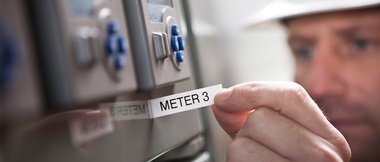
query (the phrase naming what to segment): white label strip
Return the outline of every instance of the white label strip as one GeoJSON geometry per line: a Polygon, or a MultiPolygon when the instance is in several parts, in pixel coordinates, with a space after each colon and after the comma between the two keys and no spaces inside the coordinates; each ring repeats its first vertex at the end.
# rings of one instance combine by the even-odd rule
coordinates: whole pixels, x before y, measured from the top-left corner
{"type": "Polygon", "coordinates": [[[220,84],[218,85],[212,86],[191,91],[181,93],[167,96],[155,99],[149,100],[148,102],[150,107],[151,113],[151,118],[154,118],[186,111],[195,109],[207,106],[214,104],[214,98],[215,94],[221,90],[222,90],[222,85],[220,84]]]}
{"type": "Polygon", "coordinates": [[[100,108],[108,110],[113,120],[126,120],[145,119],[149,119],[150,117],[150,112],[147,101],[129,101],[127,102],[121,102],[102,104],[101,103],[100,108]]]}
{"type": "Polygon", "coordinates": [[[214,97],[216,93],[223,89],[220,83],[219,85],[212,86],[181,93],[175,94],[154,99],[146,101],[132,101],[111,103],[101,104],[100,109],[108,110],[113,120],[131,120],[140,119],[155,118],[168,115],[195,109],[207,106],[214,104],[214,97]]]}
{"type": "Polygon", "coordinates": [[[107,111],[97,110],[95,111],[90,111],[83,114],[78,117],[71,120],[70,125],[70,129],[71,137],[73,144],[77,145],[81,145],[89,142],[109,134],[113,132],[114,129],[112,121],[110,116],[107,111]]]}

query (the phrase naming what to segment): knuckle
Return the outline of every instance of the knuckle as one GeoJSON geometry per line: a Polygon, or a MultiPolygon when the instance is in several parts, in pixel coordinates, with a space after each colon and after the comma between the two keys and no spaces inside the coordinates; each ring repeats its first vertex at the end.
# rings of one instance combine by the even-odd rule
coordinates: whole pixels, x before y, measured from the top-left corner
{"type": "Polygon", "coordinates": [[[320,153],[321,161],[330,162],[343,162],[344,160],[338,156],[335,152],[329,149],[321,149],[320,153]]]}
{"type": "Polygon", "coordinates": [[[248,128],[246,129],[257,130],[266,129],[267,125],[266,127],[265,121],[271,118],[275,113],[275,112],[267,108],[257,108],[248,116],[247,121],[246,123],[248,128]]]}
{"type": "Polygon", "coordinates": [[[313,144],[316,151],[315,153],[316,157],[318,157],[316,161],[333,162],[341,162],[350,161],[343,155],[341,155],[339,150],[337,150],[337,148],[328,143],[324,142],[318,142],[320,143],[315,143],[313,144]]]}
{"type": "Polygon", "coordinates": [[[329,140],[335,147],[336,153],[339,156],[337,157],[341,157],[343,160],[340,161],[350,161],[351,157],[351,151],[349,146],[347,142],[344,138],[345,137],[338,137],[337,139],[329,140]]]}
{"type": "Polygon", "coordinates": [[[296,83],[291,83],[291,85],[289,89],[288,90],[288,94],[289,100],[292,100],[299,104],[306,102],[306,101],[309,97],[309,96],[306,90],[300,85],[296,83]]]}

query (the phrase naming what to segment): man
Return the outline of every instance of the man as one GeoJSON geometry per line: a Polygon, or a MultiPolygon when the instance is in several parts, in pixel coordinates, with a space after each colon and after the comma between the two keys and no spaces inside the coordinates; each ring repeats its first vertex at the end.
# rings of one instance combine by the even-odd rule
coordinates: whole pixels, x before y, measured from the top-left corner
{"type": "Polygon", "coordinates": [[[289,45],[294,55],[296,63],[295,83],[250,82],[234,86],[219,93],[215,97],[214,114],[220,124],[233,139],[227,151],[227,161],[237,162],[242,161],[316,161],[325,162],[329,161],[380,162],[380,7],[380,2],[364,1],[354,5],[347,3],[342,5],[328,6],[326,10],[313,8],[309,13],[302,7],[304,13],[296,12],[287,15],[283,18],[278,16],[274,18],[281,18],[287,28],[289,45]]]}

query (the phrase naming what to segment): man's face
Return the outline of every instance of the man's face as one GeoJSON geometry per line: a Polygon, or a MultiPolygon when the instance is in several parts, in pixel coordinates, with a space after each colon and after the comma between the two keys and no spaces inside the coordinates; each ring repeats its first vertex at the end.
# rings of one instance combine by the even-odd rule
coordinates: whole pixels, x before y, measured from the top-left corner
{"type": "Polygon", "coordinates": [[[318,104],[332,124],[345,136],[349,143],[353,154],[352,161],[380,161],[380,47],[380,8],[373,9],[345,11],[313,15],[294,18],[288,21],[289,39],[289,43],[296,60],[296,72],[295,81],[304,86],[307,91],[318,104]]]}

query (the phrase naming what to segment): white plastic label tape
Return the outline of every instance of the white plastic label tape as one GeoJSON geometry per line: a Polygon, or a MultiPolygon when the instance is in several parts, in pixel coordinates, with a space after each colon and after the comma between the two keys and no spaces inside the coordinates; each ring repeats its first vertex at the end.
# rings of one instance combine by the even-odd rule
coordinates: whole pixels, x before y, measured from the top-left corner
{"type": "Polygon", "coordinates": [[[219,85],[212,86],[181,93],[175,94],[154,99],[146,101],[133,101],[102,104],[100,106],[101,109],[107,109],[114,120],[126,120],[154,118],[173,114],[186,111],[195,109],[207,106],[214,104],[214,97],[216,93],[223,89],[220,83],[219,85]]]}
{"type": "Polygon", "coordinates": [[[77,145],[81,145],[89,142],[101,137],[109,134],[113,132],[114,129],[111,117],[108,113],[108,112],[96,110],[92,110],[94,111],[89,111],[71,120],[70,125],[71,141],[72,139],[73,144],[77,145]]]}
{"type": "Polygon", "coordinates": [[[214,95],[222,89],[222,85],[219,84],[214,86],[198,89],[191,91],[176,94],[155,99],[149,100],[148,102],[150,106],[151,110],[151,118],[155,118],[158,117],[177,113],[189,110],[197,109],[198,108],[208,106],[214,104],[214,95]]]}
{"type": "Polygon", "coordinates": [[[147,101],[130,101],[126,102],[121,102],[111,103],[101,104],[100,107],[101,109],[109,111],[109,113],[111,116],[113,120],[125,120],[144,119],[149,119],[150,117],[150,112],[147,101]]]}

